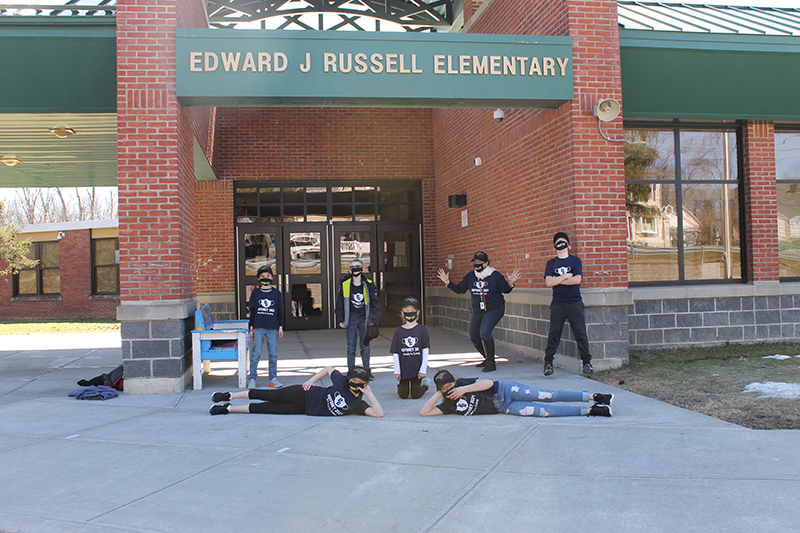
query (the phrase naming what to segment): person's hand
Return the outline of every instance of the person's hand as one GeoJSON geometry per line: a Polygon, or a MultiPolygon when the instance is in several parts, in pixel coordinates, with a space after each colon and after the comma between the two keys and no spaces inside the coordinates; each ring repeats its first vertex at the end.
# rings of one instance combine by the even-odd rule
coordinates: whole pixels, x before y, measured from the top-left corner
{"type": "Polygon", "coordinates": [[[508,279],[511,285],[515,284],[517,280],[521,277],[521,273],[519,269],[514,269],[510,275],[509,273],[508,279]]]}
{"type": "Polygon", "coordinates": [[[250,330],[249,331],[249,339],[252,340],[253,340],[254,336],[254,333],[252,329],[250,330]]]}
{"type": "Polygon", "coordinates": [[[371,389],[368,383],[363,386],[362,389],[362,390],[365,395],[369,394],[373,394],[372,393],[371,389]]]}
{"type": "Polygon", "coordinates": [[[564,274],[563,277],[565,279],[569,279],[573,277],[573,274],[571,273],[566,273],[568,274],[564,274]]]}
{"type": "Polygon", "coordinates": [[[456,400],[463,396],[464,392],[462,387],[455,387],[448,392],[447,397],[452,400],[456,400]]]}
{"type": "Polygon", "coordinates": [[[401,379],[401,375],[399,374],[394,374],[395,379],[399,382],[401,379]]]}
{"type": "Polygon", "coordinates": [[[427,374],[419,372],[421,373],[418,373],[418,379],[420,379],[420,380],[426,377],[426,375],[427,374]]]}
{"type": "Polygon", "coordinates": [[[283,327],[281,326],[279,326],[278,331],[278,337],[281,338],[282,338],[284,333],[283,331],[283,327]]]}
{"type": "Polygon", "coordinates": [[[341,328],[345,328],[345,326],[343,322],[341,323],[339,323],[339,327],[341,328]]]}
{"type": "Polygon", "coordinates": [[[308,391],[310,388],[314,386],[314,382],[313,382],[310,380],[309,380],[302,384],[302,387],[304,391],[308,391]]]}
{"type": "Polygon", "coordinates": [[[438,274],[437,274],[439,278],[445,285],[449,284],[450,279],[449,278],[449,273],[444,270],[444,269],[440,268],[438,271],[438,274]]]}

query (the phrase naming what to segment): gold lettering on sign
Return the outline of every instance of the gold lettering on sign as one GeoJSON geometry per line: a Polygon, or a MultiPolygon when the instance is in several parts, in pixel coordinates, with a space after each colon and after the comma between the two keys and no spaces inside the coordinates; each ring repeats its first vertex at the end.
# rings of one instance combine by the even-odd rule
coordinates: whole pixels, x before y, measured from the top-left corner
{"type": "Polygon", "coordinates": [[[346,56],[347,61],[347,65],[345,68],[345,56],[342,52],[339,55],[339,68],[340,72],[345,73],[349,73],[352,69],[352,54],[348,53],[346,56]]]}
{"type": "Polygon", "coordinates": [[[386,63],[386,67],[385,69],[386,73],[397,73],[398,71],[396,66],[397,64],[397,60],[398,54],[387,54],[385,57],[386,63]]]}
{"type": "Polygon", "coordinates": [[[511,75],[516,75],[516,58],[507,56],[503,56],[503,74],[507,76],[510,72],[511,75]]]}
{"type": "Polygon", "coordinates": [[[259,72],[271,72],[271,57],[269,53],[265,52],[258,52],[258,68],[259,72]]]}
{"type": "Polygon", "coordinates": [[[445,74],[444,65],[445,55],[433,55],[434,65],[434,74],[445,74]]]}
{"type": "Polygon", "coordinates": [[[252,72],[256,72],[256,67],[254,58],[252,52],[246,52],[244,63],[242,68],[242,72],[247,71],[249,68],[252,72]]]}
{"type": "Polygon", "coordinates": [[[490,75],[500,75],[500,68],[501,56],[490,56],[490,75]]]}
{"type": "Polygon", "coordinates": [[[480,58],[477,56],[472,56],[473,68],[473,74],[488,74],[488,60],[487,56],[481,56],[480,58]]]}
{"type": "Polygon", "coordinates": [[[539,61],[538,58],[534,57],[532,58],[531,59],[531,66],[528,75],[531,76],[535,74],[541,76],[542,74],[539,61]]]}
{"type": "Polygon", "coordinates": [[[557,58],[558,63],[561,71],[561,75],[562,77],[566,76],[566,67],[569,61],[569,58],[563,58],[563,62],[562,63],[562,58],[557,58]]]}
{"type": "Polygon", "coordinates": [[[273,61],[274,67],[274,72],[281,72],[285,71],[288,67],[288,59],[285,53],[279,52],[275,52],[273,61]]]}

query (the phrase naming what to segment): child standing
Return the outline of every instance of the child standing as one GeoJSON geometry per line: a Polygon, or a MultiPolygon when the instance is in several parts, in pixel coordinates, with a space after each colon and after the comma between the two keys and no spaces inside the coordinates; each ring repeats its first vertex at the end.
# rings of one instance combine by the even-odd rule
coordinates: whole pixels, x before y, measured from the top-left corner
{"type": "Polygon", "coordinates": [[[269,266],[261,266],[257,272],[259,286],[252,291],[248,305],[250,310],[249,321],[249,337],[252,341],[250,360],[250,367],[248,385],[249,390],[256,388],[257,372],[263,345],[266,339],[269,361],[269,380],[268,388],[280,388],[284,386],[277,380],[277,359],[278,339],[283,336],[283,312],[284,304],[281,292],[276,288],[272,286],[273,278],[273,272],[269,266]]]}
{"type": "Polygon", "coordinates": [[[419,317],[420,303],[416,297],[405,297],[402,303],[402,315],[405,323],[395,330],[390,348],[394,361],[394,374],[398,384],[398,393],[401,398],[405,399],[409,397],[417,399],[423,396],[428,389],[430,381],[426,378],[430,339],[428,329],[417,322],[419,317]]]}
{"type": "Polygon", "coordinates": [[[553,362],[555,353],[559,346],[563,330],[564,323],[568,320],[576,341],[582,364],[582,373],[589,374],[593,372],[584,315],[584,306],[580,291],[580,284],[582,280],[582,263],[578,257],[568,254],[571,248],[568,235],[564,232],[557,232],[554,237],[553,241],[557,256],[547,262],[544,276],[547,287],[553,287],[553,294],[550,310],[550,327],[547,345],[545,350],[544,375],[549,376],[554,373],[553,362]]]}

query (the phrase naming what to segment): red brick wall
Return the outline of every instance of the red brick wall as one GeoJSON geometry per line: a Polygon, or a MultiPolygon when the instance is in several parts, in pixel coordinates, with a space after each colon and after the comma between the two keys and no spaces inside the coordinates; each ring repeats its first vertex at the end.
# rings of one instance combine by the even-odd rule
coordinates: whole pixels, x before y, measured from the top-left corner
{"type": "MultiPolygon", "coordinates": [[[[431,109],[277,108],[217,108],[215,120],[214,168],[219,182],[197,183],[197,232],[204,237],[198,241],[198,292],[222,292],[235,290],[235,274],[233,210],[233,180],[377,180],[400,179],[423,180],[424,220],[432,220],[433,143],[431,109]]],[[[426,224],[426,239],[434,239],[431,226],[426,224]]]]}
{"type": "Polygon", "coordinates": [[[189,298],[195,295],[196,266],[195,255],[194,179],[192,129],[199,128],[201,145],[207,144],[210,114],[209,110],[182,110],[175,95],[175,28],[179,25],[205,27],[202,2],[196,0],[126,0],[118,3],[117,15],[118,145],[118,175],[120,220],[121,294],[123,300],[163,300],[189,298]]]}
{"type": "Polygon", "coordinates": [[[59,242],[60,300],[43,299],[35,300],[11,301],[13,296],[13,285],[12,274],[0,279],[0,320],[98,318],[114,318],[119,299],[90,299],[92,290],[91,283],[91,229],[67,231],[59,242]]]}
{"type": "MultiPolygon", "coordinates": [[[[472,33],[568,35],[573,39],[574,99],[555,110],[505,110],[506,118],[500,125],[492,119],[492,110],[439,110],[434,112],[434,128],[436,169],[437,241],[427,269],[428,283],[439,283],[432,276],[433,267],[443,264],[449,252],[455,254],[457,276],[466,271],[469,258],[476,249],[486,249],[494,265],[505,272],[517,267],[524,271],[520,286],[541,287],[544,263],[552,254],[552,235],[558,230],[568,231],[573,242],[573,252],[583,259],[586,287],[625,287],[627,283],[623,153],[622,144],[605,141],[597,131],[597,120],[592,114],[592,106],[603,97],[621,98],[616,2],[606,0],[581,2],[510,0],[492,2],[477,20],[472,20],[469,29],[472,33]],[[467,193],[469,226],[461,228],[460,209],[445,209],[448,194],[467,193]],[[474,157],[481,156],[483,165],[473,166],[474,157]]],[[[603,127],[608,137],[619,138],[622,132],[622,117],[603,127]]]]}
{"type": "Polygon", "coordinates": [[[759,121],[747,123],[743,129],[744,182],[747,253],[746,261],[749,268],[749,280],[754,281],[778,281],[779,271],[777,222],[776,178],[774,144],[774,128],[772,123],[759,121]]]}

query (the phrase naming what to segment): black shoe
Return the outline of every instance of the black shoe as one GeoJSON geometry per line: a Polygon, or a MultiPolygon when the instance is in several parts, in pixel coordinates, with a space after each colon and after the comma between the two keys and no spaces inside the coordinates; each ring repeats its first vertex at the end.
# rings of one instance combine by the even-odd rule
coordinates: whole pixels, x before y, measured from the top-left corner
{"type": "Polygon", "coordinates": [[[594,393],[591,399],[598,404],[605,405],[612,405],[614,396],[613,394],[599,393],[594,393]]]}
{"type": "Polygon", "coordinates": [[[596,405],[591,406],[588,411],[587,416],[600,416],[611,417],[612,413],[610,406],[605,405],[594,404],[596,405]]]}
{"type": "Polygon", "coordinates": [[[593,367],[591,363],[586,361],[583,365],[582,372],[585,374],[592,374],[593,372],[593,367]]]}
{"type": "Polygon", "coordinates": [[[216,404],[212,405],[209,411],[211,415],[225,415],[229,413],[229,405],[231,404],[225,403],[220,404],[216,404]]]}
{"type": "Polygon", "coordinates": [[[493,362],[487,362],[487,364],[482,368],[482,372],[491,372],[496,371],[497,368],[495,363],[493,362]]]}
{"type": "Polygon", "coordinates": [[[544,365],[543,372],[544,376],[549,376],[554,374],[554,368],[552,364],[550,363],[545,363],[544,365]]]}
{"type": "Polygon", "coordinates": [[[479,367],[481,367],[479,368],[485,367],[487,363],[486,360],[485,358],[484,360],[474,366],[479,367]]]}
{"type": "Polygon", "coordinates": [[[214,392],[212,395],[212,401],[215,403],[224,402],[228,402],[231,400],[231,396],[230,392],[214,392]]]}

